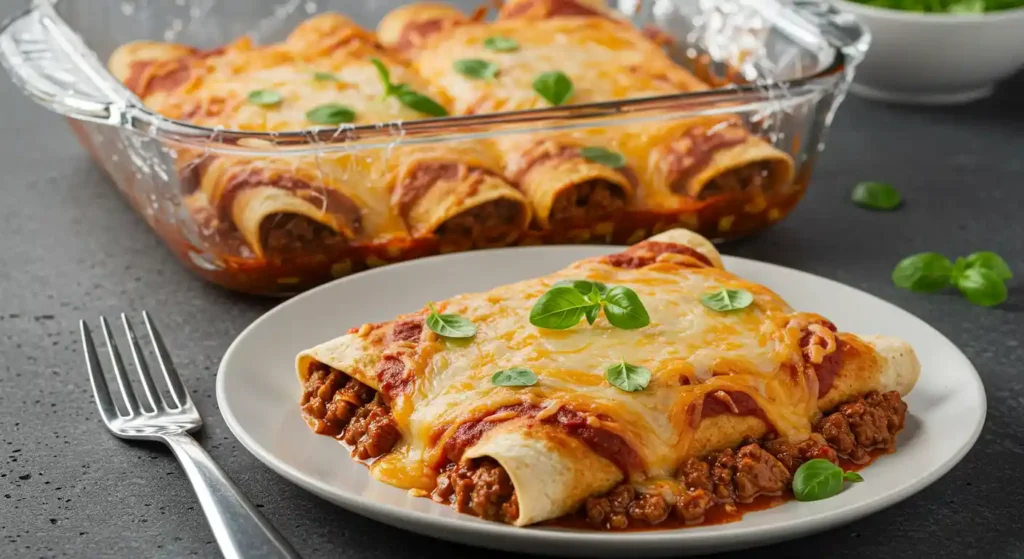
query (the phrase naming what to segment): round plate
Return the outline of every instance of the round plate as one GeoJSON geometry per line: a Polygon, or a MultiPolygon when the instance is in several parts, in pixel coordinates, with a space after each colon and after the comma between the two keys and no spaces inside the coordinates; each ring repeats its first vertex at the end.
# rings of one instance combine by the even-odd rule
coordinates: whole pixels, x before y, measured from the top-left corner
{"type": "Polygon", "coordinates": [[[814,502],[792,502],[764,511],[748,513],[741,521],[722,525],[630,533],[591,532],[549,528],[516,528],[457,513],[447,507],[373,480],[364,466],[353,461],[345,448],[329,437],[314,434],[301,418],[298,404],[301,392],[295,368],[296,353],[343,334],[352,326],[389,319],[436,300],[551,273],[581,258],[621,251],[619,246],[551,246],[486,250],[431,257],[370,270],[326,284],[282,303],[245,329],[227,350],[217,375],[217,401],[228,426],[247,449],[273,470],[306,490],[354,512],[403,529],[456,542],[506,550],[560,555],[617,557],[697,554],[763,545],[828,529],[885,508],[923,489],[951,469],[972,447],[982,428],[986,412],[985,390],[973,365],[945,336],[914,316],[874,296],[830,280],[780,266],[724,256],[726,269],[772,289],[799,311],[814,311],[832,320],[841,331],[896,336],[911,342],[923,366],[918,384],[907,398],[909,413],[895,453],[883,456],[862,472],[866,481],[848,487],[835,498],[814,502]]]}

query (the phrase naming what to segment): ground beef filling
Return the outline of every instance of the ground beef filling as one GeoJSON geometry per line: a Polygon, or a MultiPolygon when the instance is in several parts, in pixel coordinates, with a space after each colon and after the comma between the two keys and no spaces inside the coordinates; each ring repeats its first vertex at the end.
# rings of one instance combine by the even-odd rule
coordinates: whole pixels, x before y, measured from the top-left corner
{"type": "Polygon", "coordinates": [[[592,180],[563,190],[555,199],[550,210],[549,221],[554,224],[565,222],[574,223],[579,221],[586,222],[603,219],[611,216],[625,207],[625,194],[619,186],[604,180],[592,180]]]}
{"type": "MultiPolygon", "coordinates": [[[[721,174],[710,180],[698,194],[698,200],[705,200],[720,195],[743,192],[747,190],[761,189],[769,184],[770,163],[754,163],[731,170],[721,174]]],[[[673,187],[674,191],[681,193],[685,190],[686,184],[676,183],[673,187]]]]}
{"type": "Polygon", "coordinates": [[[343,245],[345,241],[344,237],[327,226],[301,215],[293,214],[279,214],[262,221],[260,228],[260,237],[265,254],[278,257],[292,255],[305,254],[326,248],[343,245]]]}
{"type": "MultiPolygon", "coordinates": [[[[605,494],[587,499],[580,512],[592,527],[605,530],[619,530],[631,527],[653,526],[674,518],[688,524],[700,524],[709,509],[718,505],[734,511],[737,503],[749,503],[760,496],[779,496],[789,490],[794,472],[805,462],[819,457],[838,464],[839,457],[866,457],[871,449],[891,448],[896,435],[904,426],[906,407],[897,392],[870,393],[864,398],[843,405],[817,423],[814,434],[798,443],[776,438],[743,445],[736,450],[728,449],[689,459],[679,467],[676,476],[684,491],[672,499],[661,493],[640,493],[629,483],[620,484],[605,494]]],[[[519,515],[516,492],[507,473],[496,461],[485,458],[449,465],[437,476],[437,485],[431,495],[435,501],[448,504],[460,512],[489,520],[512,523],[519,515]]]]}
{"type": "Polygon", "coordinates": [[[515,490],[506,471],[494,459],[485,458],[465,462],[459,465],[451,464],[437,476],[437,485],[431,495],[434,501],[448,504],[458,511],[488,520],[512,523],[519,517],[519,507],[515,490]]]}
{"type": "Polygon", "coordinates": [[[501,246],[508,244],[519,234],[521,228],[523,207],[514,201],[505,199],[499,199],[475,207],[460,213],[441,224],[435,231],[441,245],[448,249],[463,250],[501,246]]]}
{"type": "Polygon", "coordinates": [[[353,447],[353,455],[358,459],[364,460],[378,457],[388,452],[400,438],[400,434],[393,420],[389,406],[369,387],[341,372],[327,367],[318,365],[313,368],[305,384],[301,401],[302,411],[307,421],[316,433],[332,436],[353,447]]]}

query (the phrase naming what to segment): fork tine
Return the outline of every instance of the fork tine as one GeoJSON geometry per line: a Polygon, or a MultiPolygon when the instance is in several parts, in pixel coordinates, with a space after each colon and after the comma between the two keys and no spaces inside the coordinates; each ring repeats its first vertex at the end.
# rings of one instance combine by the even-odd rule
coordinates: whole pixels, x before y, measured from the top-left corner
{"type": "Polygon", "coordinates": [[[115,376],[127,409],[127,417],[133,416],[141,411],[139,404],[132,388],[115,342],[110,330],[109,325],[105,317],[101,316],[100,319],[102,328],[110,356],[115,372],[115,376]]]}
{"type": "Polygon", "coordinates": [[[157,389],[150,373],[144,356],[130,322],[126,314],[122,313],[121,317],[124,328],[129,342],[129,346],[135,363],[137,372],[141,380],[146,397],[151,406],[151,409],[156,410],[166,406],[161,394],[157,389]]]}
{"type": "Polygon", "coordinates": [[[172,396],[179,407],[183,407],[191,402],[189,394],[178,374],[170,357],[169,353],[155,324],[151,319],[147,311],[143,311],[143,318],[147,329],[154,347],[158,362],[170,389],[172,396]]]}
{"type": "Polygon", "coordinates": [[[110,395],[109,388],[106,382],[90,330],[84,320],[80,320],[80,328],[90,382],[103,420],[107,424],[120,416],[110,395]]]}

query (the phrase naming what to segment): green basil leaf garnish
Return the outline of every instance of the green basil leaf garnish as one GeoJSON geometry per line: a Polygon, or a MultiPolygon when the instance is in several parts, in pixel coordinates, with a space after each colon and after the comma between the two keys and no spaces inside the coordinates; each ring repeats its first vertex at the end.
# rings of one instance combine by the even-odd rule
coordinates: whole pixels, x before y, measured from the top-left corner
{"type": "Polygon", "coordinates": [[[938,291],[949,285],[954,266],[946,256],[932,252],[925,252],[906,257],[899,262],[894,269],[891,276],[893,282],[896,286],[918,292],[928,293],[938,291]]]}
{"type": "Polygon", "coordinates": [[[318,124],[335,125],[354,122],[355,118],[355,113],[351,108],[338,104],[331,103],[319,106],[307,112],[306,117],[308,121],[318,124]]]}
{"type": "Polygon", "coordinates": [[[886,183],[870,181],[857,184],[853,190],[851,196],[853,202],[862,207],[879,210],[891,210],[895,209],[900,205],[902,198],[899,192],[892,186],[886,183]]]}
{"type": "Polygon", "coordinates": [[[589,295],[595,288],[602,297],[607,293],[608,288],[604,283],[595,281],[585,280],[575,280],[567,279],[565,280],[560,280],[552,286],[558,286],[567,285],[573,287],[583,295],[589,295]]]}
{"type": "Polygon", "coordinates": [[[338,77],[331,73],[327,72],[321,72],[319,71],[314,73],[314,79],[317,81],[326,81],[339,82],[340,80],[338,77]]]}
{"type": "Polygon", "coordinates": [[[605,377],[608,382],[614,386],[626,392],[635,392],[645,389],[648,385],[652,376],[650,370],[641,366],[632,365],[623,360],[619,363],[608,367],[605,372],[605,377]]]}
{"type": "Polygon", "coordinates": [[[454,62],[453,67],[456,72],[468,77],[478,79],[489,79],[495,77],[499,70],[499,66],[489,61],[478,59],[462,59],[454,62]]]}
{"type": "Polygon", "coordinates": [[[557,330],[567,329],[576,325],[584,316],[588,308],[594,305],[572,286],[564,285],[553,287],[539,298],[531,310],[529,319],[531,324],[538,327],[557,330]]]}
{"type": "Polygon", "coordinates": [[[273,90],[266,89],[252,90],[247,96],[248,103],[249,102],[256,105],[267,107],[278,105],[284,100],[281,94],[273,90]]]}
{"type": "Polygon", "coordinates": [[[748,291],[740,289],[730,289],[722,288],[717,291],[703,294],[700,300],[702,304],[706,307],[719,312],[726,312],[743,309],[751,305],[754,300],[754,296],[748,291]]]}
{"type": "Polygon", "coordinates": [[[797,501],[814,501],[829,498],[836,495],[842,491],[844,478],[849,481],[858,482],[864,479],[855,472],[844,472],[842,468],[828,460],[820,458],[816,458],[802,464],[795,472],[792,483],[792,489],[797,501]]]}
{"type": "Polygon", "coordinates": [[[410,89],[404,85],[399,85],[394,94],[400,102],[408,107],[420,112],[431,116],[440,117],[447,116],[448,112],[444,107],[429,97],[410,89]]]}
{"type": "Polygon", "coordinates": [[[610,288],[604,298],[604,313],[610,323],[620,329],[635,329],[647,326],[650,322],[650,318],[646,309],[636,292],[627,287],[620,286],[610,288]]]}
{"type": "Polygon", "coordinates": [[[538,378],[532,370],[522,367],[514,367],[505,370],[501,370],[493,374],[491,379],[493,384],[497,386],[530,386],[538,383],[538,378]]]}
{"type": "Polygon", "coordinates": [[[955,280],[956,287],[973,303],[980,306],[989,307],[998,305],[1004,302],[1008,296],[1008,291],[1004,282],[994,271],[984,268],[969,268],[955,280]]]}
{"type": "Polygon", "coordinates": [[[602,309],[601,304],[596,304],[586,309],[585,313],[585,317],[589,325],[593,325],[599,316],[602,309]]]}
{"type": "Polygon", "coordinates": [[[626,158],[620,153],[605,149],[605,148],[594,146],[589,146],[581,149],[580,153],[586,159],[595,163],[601,164],[614,169],[620,168],[626,165],[626,158]]]}
{"type": "Polygon", "coordinates": [[[1008,280],[1013,278],[1012,272],[1005,260],[996,253],[989,251],[982,251],[972,253],[964,259],[965,269],[979,268],[989,270],[1002,280],[1008,280]]]}
{"type": "Polygon", "coordinates": [[[512,52],[518,50],[519,46],[519,43],[513,39],[502,36],[491,36],[484,40],[484,47],[495,52],[512,52]]]}
{"type": "Polygon", "coordinates": [[[533,89],[553,106],[558,106],[564,104],[571,96],[574,90],[573,84],[566,74],[560,71],[549,71],[541,74],[533,81],[533,89]]]}
{"type": "Polygon", "coordinates": [[[431,116],[440,117],[447,116],[448,112],[443,106],[427,96],[417,92],[404,84],[393,84],[390,80],[390,75],[386,66],[378,58],[372,58],[371,62],[375,67],[384,88],[384,98],[394,96],[403,104],[412,109],[431,116]]]}
{"type": "Polygon", "coordinates": [[[429,307],[431,311],[426,320],[428,328],[439,335],[448,338],[469,338],[474,336],[477,331],[476,325],[470,320],[456,314],[438,314],[432,303],[430,303],[429,307]]]}

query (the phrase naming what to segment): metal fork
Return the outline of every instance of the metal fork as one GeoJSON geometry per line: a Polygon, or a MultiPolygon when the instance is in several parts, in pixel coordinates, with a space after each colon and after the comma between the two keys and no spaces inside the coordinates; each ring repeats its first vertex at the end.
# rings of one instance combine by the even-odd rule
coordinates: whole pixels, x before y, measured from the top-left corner
{"type": "Polygon", "coordinates": [[[295,558],[300,557],[281,534],[260,514],[196,440],[189,433],[201,428],[202,420],[176,370],[160,335],[148,313],[144,311],[143,318],[159,364],[173,400],[173,406],[166,402],[154,383],[137,338],[126,315],[122,313],[121,318],[148,407],[142,406],[136,397],[106,318],[101,316],[100,321],[117,382],[127,413],[120,414],[115,405],[105,379],[90,331],[85,321],[80,321],[83,346],[92,387],[103,421],[112,433],[120,438],[160,441],[169,446],[180,463],[191,483],[222,552],[226,558],[278,557],[295,558]]]}

